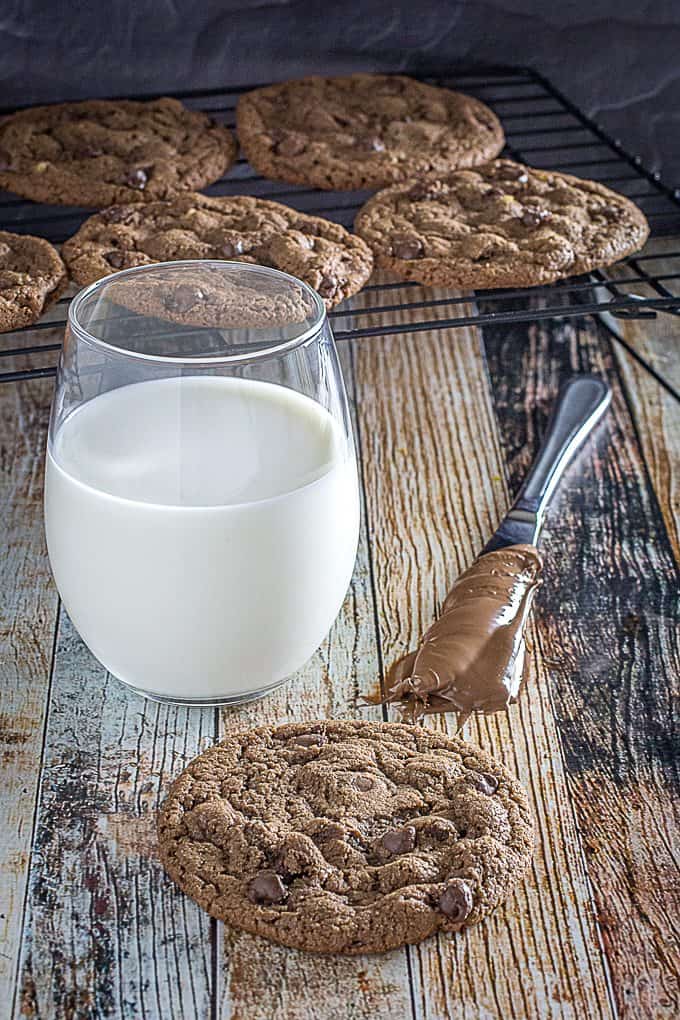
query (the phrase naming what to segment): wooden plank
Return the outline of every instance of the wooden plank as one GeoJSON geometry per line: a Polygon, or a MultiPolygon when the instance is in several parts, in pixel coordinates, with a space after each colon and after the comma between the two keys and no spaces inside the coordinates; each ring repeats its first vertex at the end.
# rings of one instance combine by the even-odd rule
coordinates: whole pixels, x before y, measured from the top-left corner
{"type": "MultiPolygon", "coordinates": [[[[57,599],[51,580],[43,535],[42,508],[43,460],[52,388],[51,379],[0,386],[0,503],[2,523],[0,562],[0,752],[3,768],[3,792],[0,804],[0,1001],[11,1004],[19,955],[27,871],[33,828],[33,818],[38,786],[51,657],[57,611],[57,599]]],[[[8,359],[2,362],[7,371],[20,367],[18,360],[8,359]]]]}
{"type": "MultiPolygon", "coordinates": [[[[534,644],[529,692],[507,727],[486,720],[476,734],[480,742],[505,758],[520,775],[535,777],[531,789],[541,820],[541,841],[533,877],[504,910],[462,939],[430,941],[418,950],[365,959],[327,961],[282,950],[248,936],[229,935],[224,943],[211,941],[211,923],[165,880],[154,858],[150,821],[160,792],[193,754],[213,739],[214,713],[177,712],[131,698],[94,663],[64,619],[60,631],[22,969],[21,1015],[208,1016],[216,1004],[222,1016],[240,1018],[407,1016],[413,1011],[406,978],[414,971],[414,1015],[436,1019],[452,1016],[609,1016],[605,970],[594,927],[547,685],[556,676],[555,652],[564,636],[551,620],[541,624],[534,644]]],[[[505,506],[501,459],[474,333],[366,342],[356,351],[367,491],[376,575],[380,598],[380,631],[388,657],[406,647],[432,615],[453,576],[469,561],[505,506]]],[[[605,878],[600,920],[616,979],[619,1005],[625,1015],[675,1015],[669,913],[673,874],[669,867],[670,810],[665,816],[653,774],[651,811],[643,803],[621,829],[621,816],[635,789],[641,799],[649,788],[629,782],[622,795],[615,774],[613,795],[597,771],[573,769],[581,704],[573,696],[577,677],[568,676],[557,714],[572,728],[565,750],[594,882],[605,878]],[[638,894],[635,910],[650,915],[640,974],[634,972],[635,952],[626,953],[626,909],[638,894]],[[625,858],[625,870],[608,851],[607,840],[625,858]],[[605,791],[594,806],[592,792],[605,791]]],[[[364,531],[354,586],[337,627],[305,673],[265,701],[223,715],[223,726],[238,727],[266,720],[355,714],[357,693],[368,688],[380,662],[373,632],[370,567],[364,531]]],[[[651,600],[652,631],[646,619],[638,629],[630,686],[640,685],[640,662],[666,663],[670,637],[654,618],[659,605],[651,600]]],[[[520,346],[504,349],[499,365],[530,377],[532,344],[540,346],[536,332],[529,329],[520,346]]],[[[542,364],[563,365],[565,355],[575,358],[578,338],[560,327],[542,364]]],[[[630,421],[620,419],[622,457],[616,464],[619,499],[628,497],[630,421]]],[[[527,417],[523,442],[510,448],[513,483],[526,462],[536,435],[536,421],[527,417]]],[[[653,528],[614,561],[627,567],[641,540],[649,566],[656,533],[653,528]]],[[[561,669],[572,668],[582,650],[573,620],[561,669]]],[[[635,752],[661,749],[645,732],[635,752]]],[[[612,482],[602,453],[598,486],[612,482]]],[[[653,702],[651,734],[665,706],[653,702]]],[[[630,613],[622,617],[629,638],[637,625],[630,613]]],[[[617,751],[627,739],[616,720],[617,751]]],[[[644,473],[632,457],[635,486],[644,473]]],[[[629,770],[646,774],[633,755],[629,770]]],[[[566,490],[582,512],[578,490],[566,490]]],[[[522,405],[521,385],[509,404],[522,405]]],[[[545,538],[561,549],[551,527],[545,538]]]]}
{"type": "Polygon", "coordinates": [[[155,853],[155,811],[162,791],[187,761],[215,739],[215,710],[190,710],[155,704],[130,693],[92,658],[63,611],[56,654],[29,893],[17,1015],[44,1018],[117,1017],[137,1020],[141,1017],[208,1016],[212,991],[212,950],[209,918],[168,881],[155,853]]]}
{"type": "MultiPolygon", "coordinates": [[[[436,613],[453,579],[471,560],[495,526],[507,503],[503,465],[477,331],[465,329],[366,342],[357,352],[357,398],[367,492],[369,527],[376,538],[372,545],[383,656],[386,666],[413,644],[436,613]]],[[[437,937],[409,950],[417,1016],[434,1020],[447,1017],[503,1018],[611,1017],[606,968],[600,946],[546,681],[546,665],[535,642],[526,694],[510,714],[468,725],[466,734],[506,762],[526,784],[538,822],[537,852],[530,877],[486,923],[454,938],[437,937]]],[[[451,720],[429,719],[429,725],[453,727],[451,720]]]]}
{"type": "MultiPolygon", "coordinates": [[[[189,759],[216,738],[216,712],[164,707],[131,695],[93,659],[64,615],[59,632],[21,970],[20,1016],[48,1017],[112,1016],[124,1017],[211,1016],[218,1004],[231,1016],[269,1016],[273,996],[281,996],[280,1016],[324,1000],[325,1016],[405,1015],[411,1006],[402,958],[396,957],[391,971],[383,962],[335,960],[316,967],[312,957],[299,956],[247,936],[228,935],[224,980],[216,953],[217,926],[171,884],[156,861],[153,816],[163,790],[189,759]]],[[[251,725],[266,719],[352,712],[358,693],[375,673],[375,632],[369,593],[365,530],[352,590],[339,620],[325,644],[302,676],[266,700],[224,714],[230,725],[251,725]]]]}
{"type": "MultiPolygon", "coordinates": [[[[193,755],[214,740],[216,711],[190,711],[160,706],[129,694],[91,656],[62,612],[54,656],[53,675],[22,944],[14,1015],[46,1019],[114,1016],[123,1019],[210,1015],[213,955],[210,920],[168,882],[155,856],[154,814],[162,789],[193,755]]],[[[26,448],[27,473],[40,491],[47,418],[45,411],[40,441],[34,450],[26,448]]],[[[22,692],[37,696],[40,666],[28,652],[20,658],[22,692]]],[[[45,609],[26,601],[20,616],[28,632],[37,631],[45,609]]],[[[40,386],[45,392],[47,409],[53,381],[5,385],[0,393],[15,394],[40,386]]],[[[32,551],[39,572],[42,561],[42,493],[35,496],[41,541],[40,555],[32,551]]],[[[20,539],[32,518],[18,505],[20,539]]],[[[37,781],[30,788],[30,820],[36,808],[37,781]]],[[[42,741],[43,721],[39,710],[32,708],[42,741]]],[[[31,755],[34,770],[40,767],[40,745],[31,755]]],[[[29,333],[20,335],[24,345],[37,337],[29,333]]],[[[34,356],[33,363],[42,364],[46,357],[34,356]]],[[[32,827],[29,821],[26,837],[30,842],[32,827]]],[[[36,582],[35,600],[41,591],[36,582]]]]}
{"type": "MultiPolygon", "coordinates": [[[[680,803],[677,764],[677,701],[680,672],[678,580],[670,542],[636,437],[626,393],[620,383],[607,333],[591,321],[568,320],[560,325],[487,329],[484,333],[496,413],[500,422],[513,492],[519,484],[560,381],[577,369],[607,374],[613,388],[612,410],[596,444],[567,477],[543,537],[546,554],[545,585],[538,603],[539,647],[549,668],[551,692],[565,756],[571,795],[585,844],[587,862],[618,1010],[621,1017],[676,1017],[680,1012],[680,958],[677,922],[680,915],[680,876],[676,854],[680,833],[680,803]]],[[[643,440],[645,450],[660,439],[647,433],[643,440]]]]}
{"type": "MultiPolygon", "coordinates": [[[[613,349],[618,369],[625,387],[647,468],[656,495],[676,561],[680,564],[680,403],[619,345],[615,343],[613,349]]],[[[660,312],[655,320],[618,320],[612,323],[614,330],[650,364],[658,374],[680,393],[680,318],[660,312]]],[[[650,272],[661,275],[677,272],[678,260],[665,258],[665,252],[677,250],[678,239],[654,239],[647,247],[660,257],[641,264],[650,272]]],[[[680,280],[664,284],[677,294],[680,280]]],[[[651,293],[650,289],[637,287],[636,292],[651,293]]]]}
{"type": "MultiPolygon", "coordinates": [[[[223,959],[220,970],[219,1016],[231,1020],[349,1020],[405,1018],[411,1015],[410,989],[403,954],[399,951],[381,956],[339,957],[318,957],[274,945],[261,938],[227,929],[223,934],[223,959]]],[[[222,712],[223,733],[261,724],[328,717],[382,718],[381,709],[360,707],[359,698],[373,684],[379,672],[364,500],[358,554],[351,589],[327,641],[293,680],[262,701],[222,712]]],[[[354,418],[351,354],[346,346],[340,353],[354,418]]]]}

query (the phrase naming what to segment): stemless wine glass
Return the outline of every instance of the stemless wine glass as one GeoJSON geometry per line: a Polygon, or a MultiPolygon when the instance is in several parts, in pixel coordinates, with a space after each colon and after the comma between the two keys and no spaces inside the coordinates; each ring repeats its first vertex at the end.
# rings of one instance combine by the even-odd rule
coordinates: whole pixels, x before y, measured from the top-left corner
{"type": "Polygon", "coordinates": [[[215,261],[188,261],[147,266],[114,274],[82,290],[72,303],[58,372],[48,440],[45,494],[46,535],[52,570],[66,610],[90,650],[113,675],[144,696],[184,704],[232,704],[264,694],[302,666],[320,644],[339,611],[351,577],[358,540],[359,501],[355,453],[342,374],[323,303],[311,288],[289,275],[256,265],[215,261]]]}

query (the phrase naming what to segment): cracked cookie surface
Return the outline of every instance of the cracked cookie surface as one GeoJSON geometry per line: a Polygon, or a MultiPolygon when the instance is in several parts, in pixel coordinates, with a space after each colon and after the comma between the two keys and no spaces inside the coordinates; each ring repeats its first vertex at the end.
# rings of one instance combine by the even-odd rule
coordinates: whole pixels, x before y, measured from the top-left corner
{"type": "Polygon", "coordinates": [[[525,792],[504,766],[471,744],[428,729],[400,724],[351,721],[321,721],[255,729],[234,735],[195,758],[173,784],[160,810],[158,825],[161,860],[174,881],[210,914],[237,927],[294,948],[323,953],[377,952],[419,941],[437,931],[456,931],[480,921],[504,899],[527,870],[532,854],[532,822],[525,792]]]}
{"type": "Polygon", "coordinates": [[[257,89],[241,97],[237,110],[237,127],[241,145],[252,166],[266,177],[327,189],[359,189],[380,187],[425,172],[445,172],[457,167],[472,166],[496,156],[504,145],[504,133],[496,115],[480,101],[464,94],[425,84],[405,76],[358,74],[336,78],[310,77],[257,89]]]}
{"type": "Polygon", "coordinates": [[[175,99],[165,97],[154,101],[100,100],[32,107],[0,120],[0,187],[27,198],[44,203],[102,207],[118,202],[142,202],[167,198],[178,192],[200,188],[220,178],[233,163],[238,152],[234,134],[202,113],[188,109],[175,99]]]}
{"type": "Polygon", "coordinates": [[[297,277],[315,289],[330,308],[361,289],[372,272],[373,257],[366,243],[339,225],[318,217],[310,216],[278,203],[247,196],[213,198],[198,194],[181,195],[168,202],[148,203],[142,206],[115,206],[90,217],[63,247],[63,254],[73,279],[82,284],[87,284],[119,270],[160,262],[190,259],[223,259],[273,267],[297,277]]]}
{"type": "Polygon", "coordinates": [[[480,167],[449,174],[437,179],[414,180],[383,190],[368,201],[356,216],[355,229],[372,247],[378,264],[402,279],[432,285],[479,289],[539,285],[608,265],[640,249],[650,233],[646,219],[634,203],[596,182],[556,172],[539,170],[507,160],[497,160],[480,167]]]}
{"type": "Polygon", "coordinates": [[[11,330],[35,323],[46,308],[56,300],[65,288],[67,280],[65,266],[58,252],[47,240],[29,235],[0,231],[0,332],[11,330]]]}

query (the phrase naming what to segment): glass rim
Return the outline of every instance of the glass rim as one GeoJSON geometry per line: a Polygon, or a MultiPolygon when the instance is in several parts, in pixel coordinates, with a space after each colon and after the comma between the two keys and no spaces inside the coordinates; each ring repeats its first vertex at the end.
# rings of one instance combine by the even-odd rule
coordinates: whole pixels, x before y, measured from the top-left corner
{"type": "MultiPolygon", "coordinates": [[[[128,268],[108,275],[85,286],[71,300],[68,311],[68,325],[79,340],[111,354],[154,364],[179,365],[224,365],[251,362],[290,352],[318,334],[327,320],[326,307],[321,297],[309,284],[286,272],[270,267],[230,260],[210,259],[187,259],[161,262],[128,268]],[[82,303],[100,288],[115,279],[161,268],[186,266],[228,268],[249,272],[257,271],[266,275],[283,279],[299,286],[310,296],[315,312],[314,321],[300,333],[286,340],[260,345],[254,344],[252,351],[229,355],[219,354],[194,357],[181,355],[167,355],[142,353],[101,339],[91,333],[77,319],[78,311],[82,303]]],[[[220,327],[196,326],[197,330],[220,327]]]]}

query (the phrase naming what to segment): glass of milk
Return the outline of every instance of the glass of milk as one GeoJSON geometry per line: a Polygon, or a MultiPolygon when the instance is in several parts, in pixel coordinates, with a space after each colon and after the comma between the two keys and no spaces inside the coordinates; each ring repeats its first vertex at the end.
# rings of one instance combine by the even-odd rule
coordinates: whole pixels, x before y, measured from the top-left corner
{"type": "Polygon", "coordinates": [[[341,606],[351,579],[358,541],[359,503],[355,455],[344,382],[323,302],[309,286],[279,271],[243,263],[191,261],[152,265],[114,274],[82,290],[71,304],[50,423],[45,482],[45,523],[51,567],[65,608],[86,644],[111,674],[143,696],[183,704],[227,704],[256,698],[284,681],[310,658],[329,630],[341,606]]]}

